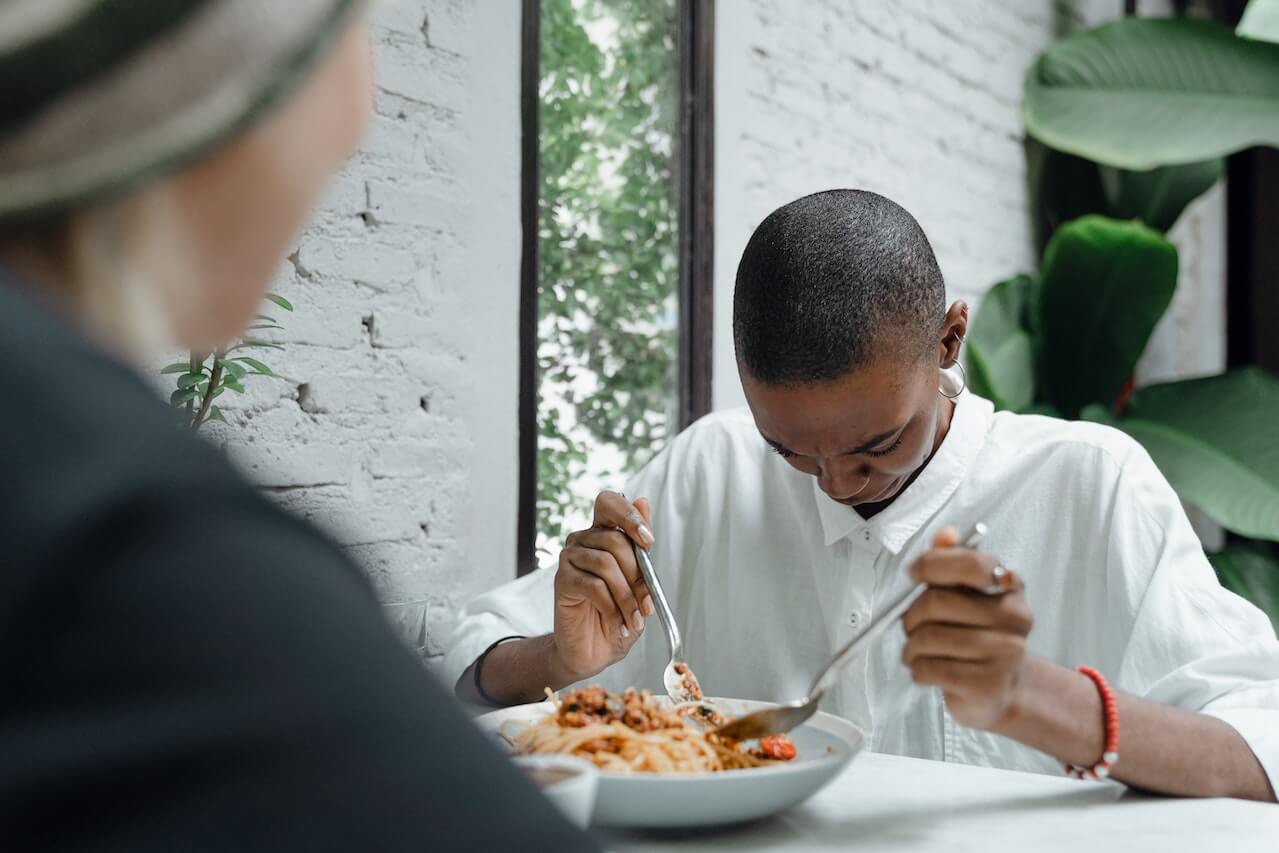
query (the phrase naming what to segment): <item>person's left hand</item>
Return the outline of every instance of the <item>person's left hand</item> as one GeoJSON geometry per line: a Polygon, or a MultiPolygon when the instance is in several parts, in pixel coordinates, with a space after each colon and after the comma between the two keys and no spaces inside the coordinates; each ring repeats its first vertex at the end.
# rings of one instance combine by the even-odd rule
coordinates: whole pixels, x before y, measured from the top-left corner
{"type": "Polygon", "coordinates": [[[1034,621],[1018,581],[1009,592],[993,595],[984,592],[992,583],[997,560],[989,554],[958,546],[958,532],[949,526],[938,533],[933,548],[918,559],[910,569],[911,577],[930,586],[902,617],[908,639],[902,657],[917,684],[940,687],[951,715],[964,726],[981,729],[993,729],[1012,707],[1025,655],[1025,642],[1034,621]]]}

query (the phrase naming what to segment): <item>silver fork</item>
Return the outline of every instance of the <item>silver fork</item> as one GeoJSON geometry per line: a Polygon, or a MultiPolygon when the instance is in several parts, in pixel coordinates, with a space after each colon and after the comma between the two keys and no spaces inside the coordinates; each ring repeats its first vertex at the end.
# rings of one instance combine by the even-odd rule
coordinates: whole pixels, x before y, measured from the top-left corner
{"type": "Polygon", "coordinates": [[[669,697],[677,703],[702,699],[700,686],[684,659],[681,636],[674,613],[664,592],[647,550],[633,544],[638,565],[654,602],[657,615],[666,635],[670,652],[670,659],[663,672],[663,683],[669,697]]]}
{"type": "MultiPolygon", "coordinates": [[[[806,698],[747,714],[719,728],[717,733],[738,740],[749,740],[772,734],[781,734],[791,730],[813,716],[821,699],[834,683],[836,677],[845,665],[876,640],[901,617],[927,588],[926,584],[921,583],[913,586],[904,593],[876,620],[864,632],[843,645],[816,676],[806,698]]],[[[963,545],[968,548],[977,548],[987,531],[987,526],[983,523],[977,523],[963,545]]]]}

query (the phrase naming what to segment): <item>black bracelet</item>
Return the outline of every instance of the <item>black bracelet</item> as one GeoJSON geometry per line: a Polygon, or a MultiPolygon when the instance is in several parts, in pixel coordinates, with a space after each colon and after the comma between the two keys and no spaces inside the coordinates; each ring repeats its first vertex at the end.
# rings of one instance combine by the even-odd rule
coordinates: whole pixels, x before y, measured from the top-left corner
{"type": "Polygon", "coordinates": [[[487,703],[494,706],[501,706],[505,704],[494,699],[482,688],[481,677],[482,666],[487,657],[497,646],[510,640],[527,639],[525,635],[510,635],[501,638],[492,643],[476,660],[473,666],[473,681],[476,692],[487,703]]]}

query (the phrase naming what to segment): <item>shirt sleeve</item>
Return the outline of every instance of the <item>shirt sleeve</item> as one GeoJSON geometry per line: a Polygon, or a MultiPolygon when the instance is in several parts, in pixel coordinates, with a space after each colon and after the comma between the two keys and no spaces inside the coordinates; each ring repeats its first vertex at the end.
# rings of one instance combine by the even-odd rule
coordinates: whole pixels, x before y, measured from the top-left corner
{"type": "Polygon", "coordinates": [[[1119,674],[1119,686],[1152,701],[1212,715],[1237,729],[1260,762],[1274,788],[1279,791],[1279,644],[1270,620],[1255,606],[1221,586],[1176,495],[1143,450],[1124,466],[1115,512],[1112,548],[1127,553],[1112,554],[1131,565],[1157,558],[1147,586],[1132,602],[1136,613],[1119,674]]]}
{"type": "Polygon", "coordinates": [[[440,670],[447,686],[451,689],[466,670],[489,645],[503,637],[515,635],[535,637],[550,633],[553,629],[554,603],[554,581],[556,566],[540,568],[525,576],[502,585],[471,600],[461,609],[440,670]]]}

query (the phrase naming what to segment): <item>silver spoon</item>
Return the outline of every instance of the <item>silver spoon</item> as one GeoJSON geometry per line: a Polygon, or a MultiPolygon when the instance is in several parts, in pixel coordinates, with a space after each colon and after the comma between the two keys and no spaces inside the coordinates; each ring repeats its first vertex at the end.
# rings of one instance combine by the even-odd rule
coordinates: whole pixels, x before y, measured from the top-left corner
{"type": "MultiPolygon", "coordinates": [[[[717,729],[717,733],[736,740],[749,740],[768,735],[788,732],[808,719],[816,712],[819,701],[834,683],[836,677],[845,665],[878,638],[901,617],[927,588],[927,584],[920,583],[913,586],[904,593],[876,620],[862,633],[842,646],[814,679],[806,698],[747,714],[717,729]]],[[[985,523],[977,523],[963,545],[968,548],[977,548],[987,531],[985,523]]]]}
{"type": "Polygon", "coordinates": [[[673,612],[647,551],[637,545],[633,545],[637,561],[646,584],[653,599],[657,615],[666,635],[670,652],[670,659],[663,672],[663,683],[669,698],[678,703],[700,700],[703,696],[699,683],[684,660],[681,635],[673,612]]]}

